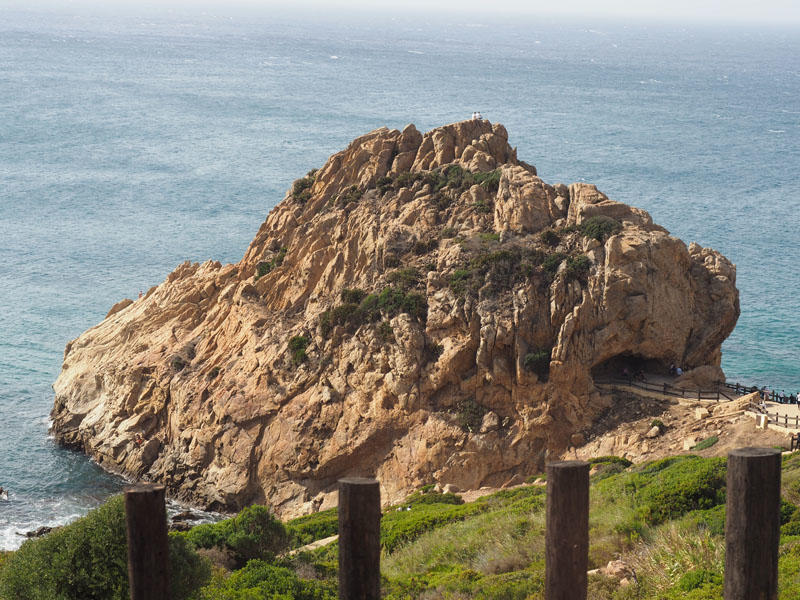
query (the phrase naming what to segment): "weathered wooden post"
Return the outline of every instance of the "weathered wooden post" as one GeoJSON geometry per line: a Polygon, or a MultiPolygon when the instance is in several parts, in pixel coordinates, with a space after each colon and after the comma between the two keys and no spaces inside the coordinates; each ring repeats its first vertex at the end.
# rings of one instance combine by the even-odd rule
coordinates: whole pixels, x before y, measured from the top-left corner
{"type": "Polygon", "coordinates": [[[380,493],[379,484],[375,479],[359,478],[347,478],[339,480],[338,518],[339,522],[339,600],[380,600],[380,493]]]}
{"type": "Polygon", "coordinates": [[[127,531],[129,587],[131,600],[170,600],[169,568],[169,555],[166,510],[165,505],[165,486],[154,484],[138,484],[124,487],[127,531]]]}
{"type": "Polygon", "coordinates": [[[733,450],[728,454],[727,473],[726,552],[724,591],[724,600],[775,600],[777,596],[778,551],[780,530],[780,492],[781,458],[780,451],[769,448],[746,447],[733,450]]]}
{"type": "Polygon", "coordinates": [[[589,463],[582,461],[563,461],[549,464],[546,469],[547,473],[545,579],[545,600],[585,600],[587,595],[587,576],[589,540],[588,531],[589,497],[589,463]]]}

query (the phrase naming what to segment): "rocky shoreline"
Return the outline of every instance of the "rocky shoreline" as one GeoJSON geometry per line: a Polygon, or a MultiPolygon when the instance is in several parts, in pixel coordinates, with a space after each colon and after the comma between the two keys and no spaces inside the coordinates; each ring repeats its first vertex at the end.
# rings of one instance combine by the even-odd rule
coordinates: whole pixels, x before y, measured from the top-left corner
{"type": "Polygon", "coordinates": [[[502,484],[540,469],[546,457],[583,444],[596,416],[611,406],[612,398],[594,385],[594,378],[629,363],[660,370],[675,362],[711,380],[722,378],[720,348],[740,314],[735,266],[714,250],[676,240],[644,211],[611,200],[589,184],[548,185],[515,152],[502,125],[476,120],[446,125],[421,135],[412,124],[401,131],[380,129],[358,138],[319,169],[296,181],[284,200],[271,211],[239,264],[183,264],[138,301],[124,300],[113,307],[104,321],[67,344],[52,411],[54,437],[61,443],[84,451],[107,469],[166,484],[173,497],[210,508],[234,510],[253,502],[269,504],[284,518],[333,505],[337,478],[352,475],[378,476],[385,502],[396,501],[424,483],[452,484],[463,490],[502,484]]]}

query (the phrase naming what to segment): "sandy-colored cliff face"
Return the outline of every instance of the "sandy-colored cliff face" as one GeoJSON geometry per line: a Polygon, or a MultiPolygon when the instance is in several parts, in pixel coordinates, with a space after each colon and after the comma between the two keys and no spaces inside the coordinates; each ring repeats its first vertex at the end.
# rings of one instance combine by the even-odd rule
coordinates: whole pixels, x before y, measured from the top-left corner
{"type": "Polygon", "coordinates": [[[720,345],[733,328],[739,313],[734,266],[717,252],[674,239],[645,212],[610,200],[590,184],[548,185],[509,147],[506,129],[483,120],[451,124],[421,135],[412,125],[401,131],[381,129],[360,137],[311,176],[300,180],[267,218],[239,264],[183,264],[141,300],[116,304],[105,320],[68,344],[56,389],[52,431],[62,443],[83,449],[107,468],[166,483],[175,497],[214,507],[236,508],[251,502],[266,502],[286,516],[328,506],[335,498],[335,481],[346,474],[378,476],[384,501],[396,500],[421,483],[451,483],[463,489],[498,484],[541,467],[547,452],[560,452],[577,442],[609,400],[593,384],[594,376],[630,363],[661,369],[673,361],[689,368],[720,365],[720,345]]]}

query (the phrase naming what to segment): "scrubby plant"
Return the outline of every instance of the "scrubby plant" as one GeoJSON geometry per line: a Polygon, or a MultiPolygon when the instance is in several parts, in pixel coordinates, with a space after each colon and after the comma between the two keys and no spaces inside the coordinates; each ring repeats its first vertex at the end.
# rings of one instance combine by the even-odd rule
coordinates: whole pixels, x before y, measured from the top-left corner
{"type": "MultiPolygon", "coordinates": [[[[19,600],[125,600],[129,599],[126,532],[123,496],[116,496],[84,517],[43,537],[29,540],[3,562],[0,572],[0,598],[19,600]]],[[[190,598],[210,578],[210,564],[195,553],[193,546],[176,534],[170,534],[169,545],[171,580],[171,598],[178,600],[190,598]]]]}
{"type": "Polygon", "coordinates": [[[546,229],[540,233],[540,238],[543,243],[549,246],[553,247],[557,246],[560,242],[560,236],[554,230],[550,229],[546,229]]]}
{"type": "Polygon", "coordinates": [[[621,230],[622,226],[620,222],[610,217],[602,215],[596,215],[582,222],[579,227],[582,234],[586,237],[602,242],[616,233],[621,230]]]}
{"type": "Polygon", "coordinates": [[[495,232],[484,232],[479,234],[481,241],[485,243],[494,242],[498,242],[500,239],[500,234],[495,232]]]}
{"type": "Polygon", "coordinates": [[[281,266],[288,252],[288,248],[284,246],[280,248],[278,252],[269,260],[259,262],[257,266],[257,270],[255,279],[257,280],[270,272],[276,268],[281,266]]]}
{"type": "Polygon", "coordinates": [[[526,354],[523,361],[524,367],[538,376],[540,380],[545,381],[548,379],[551,356],[551,350],[543,349],[539,349],[526,354]]]}
{"type": "Polygon", "coordinates": [[[493,208],[491,204],[483,200],[478,200],[473,203],[473,207],[476,212],[484,214],[492,212],[493,208]]]}
{"type": "Polygon", "coordinates": [[[470,432],[475,432],[479,430],[483,417],[487,411],[485,407],[477,403],[473,397],[468,397],[459,401],[456,406],[456,418],[459,425],[463,430],[470,432]]]}
{"type": "MultiPolygon", "coordinates": [[[[406,313],[423,323],[427,316],[427,304],[422,294],[407,292],[401,289],[393,287],[387,287],[377,294],[368,294],[362,297],[358,303],[352,302],[346,303],[325,311],[320,316],[319,323],[321,335],[327,339],[335,326],[343,326],[352,332],[362,325],[378,321],[381,317],[390,318],[402,313],[406,313]]],[[[350,300],[355,300],[358,296],[346,296],[350,300]]]]}
{"type": "Polygon", "coordinates": [[[440,234],[441,238],[445,239],[449,239],[455,237],[459,231],[454,227],[446,227],[441,230],[440,234]]]}
{"type": "Polygon", "coordinates": [[[303,178],[294,181],[292,188],[292,198],[296,201],[304,204],[311,198],[311,188],[315,181],[317,170],[313,169],[303,178]]]}
{"type": "Polygon", "coordinates": [[[376,184],[376,188],[381,196],[382,196],[393,187],[394,181],[390,176],[384,176],[377,179],[376,184]]]}
{"type": "Polygon", "coordinates": [[[393,343],[395,339],[394,331],[391,325],[388,321],[382,321],[376,328],[376,336],[382,343],[386,344],[393,343]]]}
{"type": "Polygon", "coordinates": [[[217,523],[197,525],[183,535],[198,548],[211,548],[216,547],[230,550],[239,565],[244,565],[248,560],[257,559],[272,560],[276,554],[285,549],[288,544],[288,534],[283,524],[273,516],[267,507],[259,505],[253,505],[244,509],[234,517],[217,523]]]}
{"type": "Polygon", "coordinates": [[[326,510],[296,518],[286,522],[286,529],[290,542],[290,546],[295,548],[336,534],[338,530],[338,513],[336,508],[326,510]]]}
{"type": "Polygon", "coordinates": [[[306,348],[308,347],[311,341],[310,337],[301,335],[299,336],[294,336],[289,339],[288,346],[291,356],[292,364],[296,367],[307,360],[306,348]]]}
{"type": "Polygon", "coordinates": [[[564,270],[564,277],[566,281],[584,281],[591,265],[590,259],[584,255],[578,255],[576,256],[569,256],[566,260],[566,266],[564,270]]]}
{"type": "Polygon", "coordinates": [[[650,427],[658,427],[659,431],[663,433],[666,429],[666,425],[659,419],[653,419],[650,424],[650,427]]]}
{"type": "Polygon", "coordinates": [[[221,371],[221,367],[217,366],[215,366],[209,371],[208,378],[210,379],[214,379],[219,375],[221,371]]]}
{"type": "Polygon", "coordinates": [[[357,203],[362,197],[364,193],[364,190],[355,185],[352,185],[342,190],[333,198],[332,203],[335,206],[341,206],[345,207],[352,203],[357,203]]]}
{"type": "Polygon", "coordinates": [[[210,585],[202,590],[199,600],[337,600],[336,583],[301,579],[292,570],[261,560],[251,560],[241,569],[234,572],[227,576],[221,573],[214,577],[210,585]]]}
{"type": "Polygon", "coordinates": [[[340,296],[343,303],[346,304],[358,304],[368,295],[366,291],[359,289],[344,288],[341,292],[340,296]]]}
{"type": "Polygon", "coordinates": [[[555,274],[563,261],[567,258],[567,254],[560,252],[555,252],[557,253],[550,254],[545,257],[542,263],[543,270],[551,276],[555,274]]]}

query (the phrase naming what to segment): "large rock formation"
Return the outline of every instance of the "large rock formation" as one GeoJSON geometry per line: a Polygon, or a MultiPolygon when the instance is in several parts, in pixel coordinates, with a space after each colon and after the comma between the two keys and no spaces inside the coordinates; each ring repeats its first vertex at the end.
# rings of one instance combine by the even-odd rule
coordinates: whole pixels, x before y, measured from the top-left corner
{"type": "Polygon", "coordinates": [[[378,476],[385,501],[396,500],[421,483],[449,483],[464,489],[496,484],[540,468],[548,452],[563,452],[610,402],[594,385],[596,375],[630,361],[653,368],[719,366],[721,343],[734,327],[739,313],[734,266],[716,251],[685,244],[654,223],[646,212],[610,200],[590,184],[548,185],[511,149],[504,126],[483,120],[451,124],[421,135],[411,124],[402,131],[379,129],[357,139],[318,170],[299,180],[269,215],[239,264],[182,264],[142,299],[117,303],[105,320],[67,345],[52,413],[54,434],[61,443],[84,450],[106,468],[140,478],[164,482],[175,497],[216,508],[236,508],[251,502],[266,502],[287,517],[333,503],[336,479],[349,474],[378,476]]]}

